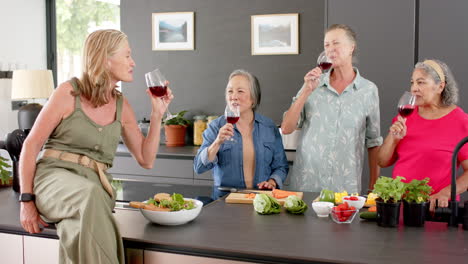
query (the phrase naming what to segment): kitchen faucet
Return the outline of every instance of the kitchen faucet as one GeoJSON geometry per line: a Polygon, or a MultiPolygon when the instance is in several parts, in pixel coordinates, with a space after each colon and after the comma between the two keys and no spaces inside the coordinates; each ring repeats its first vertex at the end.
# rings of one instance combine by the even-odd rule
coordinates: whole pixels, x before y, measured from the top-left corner
{"type": "MultiPolygon", "coordinates": [[[[458,227],[458,223],[459,209],[458,204],[460,203],[456,199],[456,179],[457,169],[456,165],[457,161],[457,156],[459,151],[468,141],[468,137],[466,137],[460,141],[455,148],[452,157],[452,165],[451,188],[451,201],[449,201],[450,216],[448,221],[448,225],[458,227]]],[[[468,228],[467,224],[465,223],[468,219],[467,220],[468,215],[467,213],[468,207],[467,209],[468,202],[465,202],[464,211],[465,211],[463,220],[464,226],[463,224],[464,229],[468,228]]]]}
{"type": "Polygon", "coordinates": [[[451,180],[451,196],[448,208],[436,208],[434,214],[427,214],[426,221],[447,222],[449,226],[457,227],[461,222],[463,225],[463,229],[468,230],[468,201],[465,201],[463,207],[459,207],[460,202],[456,200],[456,190],[457,160],[458,153],[461,148],[468,142],[468,137],[466,137],[460,141],[455,148],[452,156],[451,173],[452,171],[451,180]]]}

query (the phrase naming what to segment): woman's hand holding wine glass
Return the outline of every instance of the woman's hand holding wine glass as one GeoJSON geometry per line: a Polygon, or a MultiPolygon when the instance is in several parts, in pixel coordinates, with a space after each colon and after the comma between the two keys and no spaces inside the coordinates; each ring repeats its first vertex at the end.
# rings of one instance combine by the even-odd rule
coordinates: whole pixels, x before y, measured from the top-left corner
{"type": "Polygon", "coordinates": [[[398,139],[402,139],[406,134],[407,130],[406,123],[406,117],[407,117],[412,114],[415,108],[415,103],[416,99],[414,95],[413,95],[409,92],[406,91],[401,97],[398,104],[398,109],[399,115],[397,119],[398,120],[394,122],[390,128],[390,131],[393,136],[398,139]]]}
{"type": "Polygon", "coordinates": [[[225,110],[225,116],[227,123],[225,126],[229,124],[231,125],[232,134],[233,135],[228,138],[224,139],[231,142],[235,142],[235,141],[232,136],[234,135],[234,130],[233,130],[235,122],[236,124],[240,117],[240,110],[238,105],[236,104],[227,103],[225,110]]]}
{"type": "Polygon", "coordinates": [[[145,79],[150,92],[152,97],[153,106],[158,104],[157,99],[159,98],[163,104],[163,107],[167,114],[166,118],[163,120],[165,121],[175,117],[176,116],[171,114],[168,108],[168,105],[171,101],[173,97],[172,92],[168,87],[169,82],[165,78],[162,74],[158,68],[153,71],[145,74],[145,79]]]}

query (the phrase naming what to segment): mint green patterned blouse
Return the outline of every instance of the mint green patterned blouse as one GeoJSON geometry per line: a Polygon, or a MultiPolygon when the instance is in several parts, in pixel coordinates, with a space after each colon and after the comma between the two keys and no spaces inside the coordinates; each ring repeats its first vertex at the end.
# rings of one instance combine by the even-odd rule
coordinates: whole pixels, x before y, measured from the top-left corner
{"type": "MultiPolygon", "coordinates": [[[[290,190],[318,192],[325,188],[335,191],[361,192],[361,178],[366,150],[364,149],[382,145],[383,140],[380,134],[380,116],[378,90],[376,85],[368,80],[361,77],[358,70],[354,68],[356,75],[354,80],[340,95],[329,85],[330,73],[323,74],[316,90],[312,92],[305,104],[301,114],[298,127],[302,127],[302,136],[299,141],[291,177],[290,190]]],[[[293,98],[293,102],[296,100],[297,96],[293,98]]]]}

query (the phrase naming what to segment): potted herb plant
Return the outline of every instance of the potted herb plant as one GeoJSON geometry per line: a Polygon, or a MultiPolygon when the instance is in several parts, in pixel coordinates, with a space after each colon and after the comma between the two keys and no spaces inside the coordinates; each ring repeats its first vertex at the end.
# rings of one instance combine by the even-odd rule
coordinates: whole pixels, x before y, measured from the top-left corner
{"type": "Polygon", "coordinates": [[[11,166],[7,163],[8,159],[4,158],[5,157],[0,156],[0,186],[9,186],[12,184],[12,180],[11,171],[6,170],[6,168],[11,168],[11,166]]]}
{"type": "Polygon", "coordinates": [[[398,176],[394,179],[388,177],[380,176],[375,184],[373,192],[380,197],[376,199],[377,209],[377,225],[385,227],[396,227],[399,222],[401,199],[406,190],[406,183],[401,181],[406,178],[398,176]]]}
{"type": "Polygon", "coordinates": [[[185,137],[187,128],[191,123],[190,121],[184,118],[184,114],[188,112],[185,110],[175,114],[175,117],[169,119],[164,122],[166,145],[171,147],[178,146],[185,146],[185,137]]]}
{"type": "Polygon", "coordinates": [[[419,227],[424,226],[426,215],[427,210],[428,212],[428,202],[430,194],[432,191],[432,187],[428,185],[429,177],[422,180],[418,180],[414,179],[411,182],[407,183],[406,192],[403,198],[403,212],[404,224],[408,226],[417,226],[419,227]]]}

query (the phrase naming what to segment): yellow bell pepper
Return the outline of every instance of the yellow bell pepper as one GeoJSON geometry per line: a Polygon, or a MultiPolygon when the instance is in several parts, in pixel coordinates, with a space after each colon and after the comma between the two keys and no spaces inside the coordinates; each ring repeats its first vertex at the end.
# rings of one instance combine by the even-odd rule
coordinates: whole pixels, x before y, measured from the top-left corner
{"type": "Polygon", "coordinates": [[[348,196],[348,192],[346,191],[342,191],[344,192],[338,193],[336,191],[335,196],[335,204],[339,204],[343,202],[343,197],[348,196]]]}
{"type": "Polygon", "coordinates": [[[376,205],[375,198],[376,200],[379,196],[377,194],[373,193],[369,193],[366,201],[365,205],[371,206],[376,205]]]}

